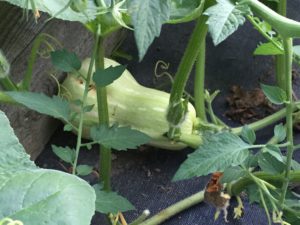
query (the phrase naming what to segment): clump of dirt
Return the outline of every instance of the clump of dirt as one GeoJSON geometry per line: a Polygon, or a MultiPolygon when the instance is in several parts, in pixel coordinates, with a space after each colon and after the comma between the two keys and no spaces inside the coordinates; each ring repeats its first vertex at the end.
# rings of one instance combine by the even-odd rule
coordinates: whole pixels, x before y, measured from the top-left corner
{"type": "Polygon", "coordinates": [[[234,121],[240,122],[242,124],[250,123],[256,121],[269,115],[275,112],[276,108],[267,100],[264,94],[261,89],[257,88],[250,90],[244,90],[241,86],[235,85],[231,87],[231,94],[226,98],[229,108],[225,113],[227,117],[234,121]]]}

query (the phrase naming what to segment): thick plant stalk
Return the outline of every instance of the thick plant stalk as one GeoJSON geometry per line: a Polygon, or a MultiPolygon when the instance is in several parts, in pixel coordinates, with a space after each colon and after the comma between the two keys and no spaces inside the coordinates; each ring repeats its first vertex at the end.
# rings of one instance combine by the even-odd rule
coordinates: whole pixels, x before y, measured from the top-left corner
{"type": "MultiPolygon", "coordinates": [[[[286,86],[285,79],[284,73],[285,75],[284,66],[284,55],[277,55],[275,58],[275,62],[276,68],[275,66],[276,75],[277,85],[284,90],[285,90],[286,86]]],[[[283,16],[286,16],[287,3],[286,0],[280,0],[277,7],[277,13],[283,16]]]]}
{"type": "MultiPolygon", "coordinates": [[[[102,145],[100,145],[100,163],[99,167],[100,173],[100,177],[103,184],[104,190],[109,191],[111,190],[111,184],[110,180],[111,172],[111,149],[106,147],[102,145]]],[[[109,126],[109,118],[108,109],[107,98],[106,87],[96,87],[97,96],[98,112],[99,124],[101,125],[105,125],[109,126]]],[[[95,60],[96,70],[99,69],[104,69],[104,50],[103,39],[101,36],[99,39],[97,52],[95,60]]]]}
{"type": "Polygon", "coordinates": [[[171,206],[163,210],[154,216],[145,221],[139,224],[142,225],[157,225],[162,223],[178,213],[199,203],[203,201],[204,197],[204,191],[201,191],[183,200],[178,202],[171,206]]]}
{"type": "Polygon", "coordinates": [[[261,17],[269,23],[275,30],[279,32],[280,35],[284,38],[292,37],[293,38],[300,37],[300,23],[296,21],[287,18],[277,13],[263,4],[257,0],[247,0],[247,4],[250,6],[254,13],[261,17]]]}
{"type": "Polygon", "coordinates": [[[284,202],[289,182],[291,169],[291,164],[294,150],[293,137],[293,107],[292,86],[292,65],[293,49],[292,51],[293,43],[293,39],[291,38],[287,38],[283,40],[285,55],[284,53],[285,59],[285,70],[286,72],[285,77],[287,86],[286,89],[287,96],[286,109],[286,117],[287,137],[287,141],[290,143],[287,148],[287,158],[286,163],[285,178],[282,186],[282,190],[279,202],[279,203],[282,209],[284,202]]]}
{"type": "Polygon", "coordinates": [[[205,87],[205,67],[206,55],[205,57],[206,49],[206,38],[203,38],[201,42],[200,49],[197,60],[196,61],[196,68],[194,84],[194,95],[195,103],[196,115],[202,120],[206,122],[207,120],[205,106],[205,99],[204,95],[205,87]]]}
{"type": "Polygon", "coordinates": [[[188,79],[193,66],[200,50],[202,41],[206,37],[207,29],[206,20],[207,20],[206,16],[200,16],[197,21],[194,30],[190,39],[187,47],[177,70],[171,92],[168,111],[167,116],[168,121],[170,125],[168,135],[172,140],[179,131],[180,134],[180,124],[184,118],[185,111],[182,100],[182,94],[183,96],[185,86],[188,79]]]}

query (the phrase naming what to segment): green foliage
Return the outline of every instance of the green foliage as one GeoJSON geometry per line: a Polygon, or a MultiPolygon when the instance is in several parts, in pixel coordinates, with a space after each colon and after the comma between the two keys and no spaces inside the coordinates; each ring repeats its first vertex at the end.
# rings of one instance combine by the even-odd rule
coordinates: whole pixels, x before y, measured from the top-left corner
{"type": "Polygon", "coordinates": [[[45,224],[52,225],[62,224],[83,225],[89,225],[95,210],[95,201],[96,197],[93,188],[84,181],[75,176],[58,171],[42,169],[36,167],[24,150],[22,146],[18,141],[3,112],[0,112],[0,125],[1,129],[0,134],[0,203],[0,218],[8,217],[15,220],[21,220],[24,224],[37,225],[45,224]],[[76,196],[76,198],[70,197],[71,196],[76,196]],[[66,208],[68,213],[66,214],[66,208]]]}
{"type": "Polygon", "coordinates": [[[34,110],[40,113],[54,117],[65,121],[69,121],[70,109],[70,107],[68,101],[57,96],[49,97],[43,94],[30,92],[6,92],[6,94],[12,98],[17,102],[25,106],[30,109],[34,110]]]}
{"type": "Polygon", "coordinates": [[[65,162],[72,164],[73,164],[73,163],[75,159],[75,150],[68,147],[61,147],[53,145],[52,146],[52,151],[61,159],[65,162]]]}
{"type": "Polygon", "coordinates": [[[76,54],[72,52],[69,52],[65,49],[61,49],[63,50],[59,50],[52,52],[51,53],[51,59],[52,63],[56,69],[60,70],[64,72],[69,72],[78,71],[81,67],[81,63],[79,59],[76,54]]]}
{"type": "Polygon", "coordinates": [[[86,176],[90,174],[93,170],[93,167],[92,167],[88,165],[78,165],[76,168],[76,174],[80,176],[86,176]]]}
{"type": "Polygon", "coordinates": [[[170,1],[152,0],[146,0],[142,1],[138,0],[132,0],[130,6],[131,17],[134,28],[134,34],[138,49],[139,53],[139,59],[141,60],[144,56],[148,48],[153,41],[155,37],[159,36],[161,30],[162,24],[168,21],[170,12],[170,1]]]}
{"type": "Polygon", "coordinates": [[[91,138],[95,141],[108,148],[112,148],[117,150],[136,149],[137,147],[150,141],[150,137],[143,133],[139,131],[132,129],[129,127],[120,127],[116,126],[108,127],[104,125],[100,125],[102,126],[95,126],[91,128],[91,138]]]}
{"type": "Polygon", "coordinates": [[[221,179],[221,182],[224,183],[229,183],[237,180],[242,177],[245,177],[247,173],[245,170],[240,167],[236,166],[238,167],[233,167],[225,169],[225,170],[221,179]]]}
{"type": "Polygon", "coordinates": [[[287,99],[287,97],[286,92],[282,89],[276,86],[272,86],[263,84],[259,84],[261,85],[261,88],[265,95],[268,99],[268,100],[274,104],[280,105],[284,103],[287,99]]]}
{"type": "Polygon", "coordinates": [[[197,176],[201,176],[206,175],[213,172],[219,171],[223,171],[228,168],[232,166],[236,166],[242,164],[249,155],[248,148],[252,146],[244,142],[237,136],[231,133],[226,132],[217,134],[206,140],[204,142],[196,151],[188,155],[188,157],[181,165],[179,169],[174,176],[173,180],[181,180],[191,178],[197,176]]]}
{"type": "Polygon", "coordinates": [[[244,14],[249,14],[249,9],[247,5],[241,4],[235,4],[228,0],[217,0],[217,4],[210,7],[203,13],[209,17],[207,21],[208,29],[215,45],[217,45],[220,43],[237,30],[239,26],[245,22],[244,14]]]}
{"type": "Polygon", "coordinates": [[[102,191],[99,185],[95,185],[94,187],[96,194],[96,211],[107,214],[108,213],[115,213],[128,211],[133,210],[135,209],[133,205],[125,198],[121,196],[114,192],[110,192],[102,191]]]}
{"type": "Polygon", "coordinates": [[[87,105],[83,107],[83,111],[84,113],[91,112],[95,105],[93,104],[91,105],[87,105]]]}
{"type": "Polygon", "coordinates": [[[242,130],[241,137],[242,135],[243,141],[244,139],[247,143],[251,144],[255,144],[254,143],[256,140],[256,135],[254,131],[247,125],[245,125],[242,130]]]}
{"type": "Polygon", "coordinates": [[[283,125],[282,123],[277,125],[276,125],[274,129],[274,136],[277,140],[278,144],[279,143],[285,140],[286,138],[286,129],[283,125]]]}
{"type": "Polygon", "coordinates": [[[98,69],[94,72],[93,76],[93,80],[95,83],[97,87],[104,87],[110,84],[117,79],[122,75],[126,68],[126,66],[121,65],[113,67],[111,66],[105,69],[98,69]]]}
{"type": "Polygon", "coordinates": [[[259,166],[262,170],[271,174],[276,174],[281,173],[283,172],[285,168],[285,164],[284,163],[277,160],[277,158],[276,158],[268,152],[263,153],[259,154],[258,160],[258,164],[259,166]]]}
{"type": "MultiPolygon", "coordinates": [[[[275,46],[273,42],[266,42],[268,43],[263,43],[258,46],[255,50],[253,54],[256,55],[281,55],[285,52],[281,49],[280,49],[276,46],[275,46]]],[[[275,41],[279,44],[277,45],[281,45],[282,44],[278,41],[275,41]]]]}
{"type": "Polygon", "coordinates": [[[269,144],[265,146],[267,147],[263,149],[265,150],[262,152],[266,152],[268,153],[278,160],[280,162],[284,162],[283,156],[281,152],[280,148],[275,145],[271,145],[269,144]]]}

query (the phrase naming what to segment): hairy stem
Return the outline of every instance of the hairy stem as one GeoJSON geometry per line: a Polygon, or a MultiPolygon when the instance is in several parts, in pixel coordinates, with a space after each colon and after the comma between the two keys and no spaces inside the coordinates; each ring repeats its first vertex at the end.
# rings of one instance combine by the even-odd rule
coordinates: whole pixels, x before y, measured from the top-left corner
{"type": "MultiPolygon", "coordinates": [[[[99,163],[100,163],[99,167],[101,176],[101,180],[103,183],[104,190],[109,191],[111,190],[111,184],[110,180],[111,174],[111,149],[106,147],[102,145],[100,145],[100,158],[99,163]]],[[[108,107],[107,98],[106,87],[96,87],[97,97],[98,112],[99,124],[101,125],[105,125],[109,126],[109,120],[108,107]]],[[[96,56],[96,70],[99,69],[104,69],[104,49],[103,40],[102,36],[99,40],[98,44],[98,48],[96,56]]]]}
{"type": "Polygon", "coordinates": [[[28,61],[28,65],[23,79],[21,83],[20,84],[20,89],[28,91],[29,90],[32,78],[33,68],[35,62],[37,57],[38,50],[40,47],[46,36],[47,35],[41,34],[39,35],[38,35],[33,44],[33,45],[28,61]]]}
{"type": "MultiPolygon", "coordinates": [[[[286,89],[285,77],[284,74],[285,74],[284,67],[284,61],[285,63],[284,55],[276,55],[275,58],[275,66],[276,64],[275,70],[277,85],[284,90],[286,89]]],[[[286,16],[287,3],[286,0],[280,0],[277,7],[277,13],[283,16],[286,16]]]]}
{"type": "Polygon", "coordinates": [[[97,31],[95,35],[95,44],[93,50],[93,52],[90,63],[86,80],[85,87],[82,100],[81,109],[79,115],[79,124],[78,128],[77,141],[75,153],[75,159],[73,163],[73,167],[72,174],[76,174],[76,169],[78,161],[79,154],[81,145],[81,140],[82,136],[83,124],[84,110],[85,104],[87,97],[93,69],[94,65],[95,58],[97,51],[97,47],[100,34],[100,31],[97,31]]]}
{"type": "MultiPolygon", "coordinates": [[[[268,116],[258,121],[248,124],[248,125],[251,129],[255,131],[259,130],[276,122],[281,119],[282,119],[286,116],[286,112],[287,112],[285,108],[284,108],[275,113],[268,116]]],[[[239,134],[242,132],[243,126],[241,127],[232,128],[231,131],[232,133],[240,135],[239,134]]],[[[293,107],[293,110],[297,109],[295,108],[297,107],[293,107]]]]}
{"type": "Polygon", "coordinates": [[[178,202],[171,206],[163,210],[154,216],[139,224],[142,225],[157,225],[162,223],[178,213],[199,203],[203,201],[204,197],[204,191],[201,191],[183,200],[178,202]]]}
{"type": "Polygon", "coordinates": [[[284,201],[288,186],[290,177],[291,167],[292,158],[294,150],[293,137],[293,114],[292,116],[293,111],[292,80],[292,56],[293,56],[292,52],[293,42],[292,38],[283,39],[285,55],[284,53],[285,59],[285,73],[286,71],[285,77],[287,86],[286,88],[287,96],[286,111],[287,109],[286,116],[287,141],[291,144],[287,147],[287,158],[286,162],[285,179],[282,186],[282,190],[279,202],[281,209],[283,208],[284,201]]]}
{"type": "Polygon", "coordinates": [[[7,91],[18,91],[18,88],[15,83],[11,80],[9,76],[5,76],[4,78],[0,78],[0,83],[3,88],[7,91]]]}
{"type": "Polygon", "coordinates": [[[262,3],[257,0],[247,0],[248,5],[250,6],[254,13],[261,17],[265,20],[283,37],[300,37],[300,23],[296,21],[287,18],[277,13],[262,3]]]}
{"type": "Polygon", "coordinates": [[[200,46],[200,50],[196,62],[196,68],[194,84],[194,92],[195,106],[197,117],[206,122],[207,122],[207,120],[205,106],[204,88],[205,84],[205,67],[206,55],[205,57],[206,49],[206,38],[203,38],[200,46]]]}
{"type": "Polygon", "coordinates": [[[193,32],[191,36],[187,47],[182,58],[175,76],[170,96],[168,113],[167,114],[167,118],[170,125],[169,132],[169,137],[174,139],[174,134],[177,127],[181,120],[184,116],[184,109],[179,107],[181,107],[182,96],[184,92],[185,87],[191,71],[199,52],[204,38],[206,37],[207,29],[206,20],[208,19],[204,16],[200,16],[197,20],[196,25],[193,32]],[[179,113],[183,114],[183,115],[179,116],[182,118],[178,118],[179,113]]]}

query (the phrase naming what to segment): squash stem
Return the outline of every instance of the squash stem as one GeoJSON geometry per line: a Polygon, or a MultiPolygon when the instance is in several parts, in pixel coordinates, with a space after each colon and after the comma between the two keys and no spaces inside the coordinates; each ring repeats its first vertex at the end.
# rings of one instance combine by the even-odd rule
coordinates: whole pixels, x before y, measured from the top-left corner
{"type": "Polygon", "coordinates": [[[198,117],[205,122],[207,122],[207,120],[205,106],[204,88],[205,84],[205,65],[206,55],[205,57],[206,49],[206,38],[203,38],[201,42],[200,50],[196,62],[196,68],[194,84],[194,92],[195,106],[197,117],[198,117]]]}
{"type": "MultiPolygon", "coordinates": [[[[102,145],[100,145],[100,157],[99,164],[100,162],[99,168],[101,180],[103,184],[103,187],[105,191],[110,191],[111,189],[111,183],[110,179],[111,175],[111,149],[106,147],[102,145]]],[[[96,87],[97,97],[98,112],[99,124],[101,125],[105,125],[109,126],[109,118],[108,109],[107,96],[106,87],[96,87]]],[[[95,60],[96,70],[99,69],[104,69],[104,48],[103,41],[104,41],[103,37],[100,37],[98,43],[98,47],[96,56],[95,60]]]]}
{"type": "Polygon", "coordinates": [[[193,66],[201,48],[203,40],[206,36],[207,30],[208,29],[206,24],[207,16],[200,16],[197,20],[196,25],[192,34],[190,38],[189,42],[182,58],[176,73],[170,96],[168,113],[167,114],[167,119],[169,123],[170,128],[168,134],[169,138],[173,139],[177,133],[181,133],[178,127],[185,115],[184,102],[183,104],[182,97],[186,84],[193,66]]]}

